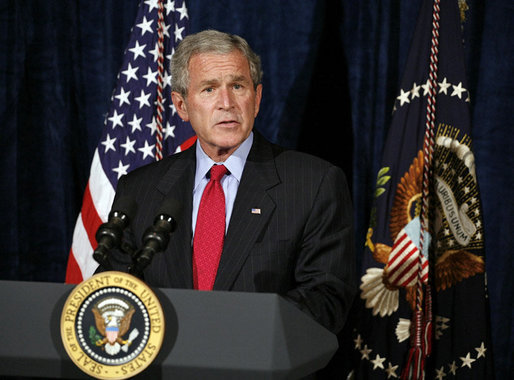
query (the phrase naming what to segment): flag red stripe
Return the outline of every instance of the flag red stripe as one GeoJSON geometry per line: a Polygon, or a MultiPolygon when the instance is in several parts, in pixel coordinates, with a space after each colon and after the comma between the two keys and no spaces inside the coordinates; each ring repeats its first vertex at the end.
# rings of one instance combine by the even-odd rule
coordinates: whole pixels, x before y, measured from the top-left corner
{"type": "Polygon", "coordinates": [[[70,250],[67,267],[66,274],[65,283],[70,284],[77,284],[83,281],[82,273],[78,264],[74,257],[73,250],[70,250]]]}
{"type": "MultiPolygon", "coordinates": [[[[416,279],[418,274],[418,270],[414,270],[410,276],[399,284],[401,286],[409,286],[414,285],[416,279]]],[[[426,282],[428,278],[428,274],[427,270],[426,272],[425,271],[428,265],[428,261],[424,259],[422,266],[422,272],[426,273],[421,278],[422,282],[426,282]]],[[[418,260],[415,260],[412,264],[416,265],[417,267],[418,263],[418,260]]]]}
{"type": "Polygon", "coordinates": [[[180,145],[180,150],[183,151],[187,149],[192,146],[195,142],[197,137],[195,135],[186,140],[185,142],[180,145]]]}
{"type": "Polygon", "coordinates": [[[97,230],[102,223],[102,221],[98,214],[90,192],[89,181],[84,193],[83,205],[81,211],[83,224],[87,233],[91,246],[95,249],[97,245],[95,235],[97,230]]]}
{"type": "Polygon", "coordinates": [[[400,270],[405,263],[409,260],[411,259],[412,251],[415,251],[417,248],[411,244],[409,244],[402,247],[401,252],[403,253],[404,251],[413,247],[410,251],[404,254],[389,266],[392,270],[400,270]]]}
{"type": "Polygon", "coordinates": [[[408,236],[404,231],[400,238],[396,240],[394,245],[393,248],[393,252],[397,252],[389,260],[390,263],[393,264],[408,246],[408,244],[405,245],[400,249],[397,248],[404,242],[404,240],[408,238],[408,236]]]}
{"type": "Polygon", "coordinates": [[[414,271],[409,277],[400,284],[398,284],[404,287],[411,286],[415,284],[415,282],[417,275],[416,271],[414,271]]]}
{"type": "Polygon", "coordinates": [[[418,249],[414,248],[409,253],[409,257],[405,258],[406,265],[405,268],[398,268],[398,270],[394,272],[394,275],[390,278],[393,282],[397,279],[401,279],[406,275],[413,270],[413,267],[417,265],[417,260],[409,260],[414,254],[414,252],[418,249]]]}

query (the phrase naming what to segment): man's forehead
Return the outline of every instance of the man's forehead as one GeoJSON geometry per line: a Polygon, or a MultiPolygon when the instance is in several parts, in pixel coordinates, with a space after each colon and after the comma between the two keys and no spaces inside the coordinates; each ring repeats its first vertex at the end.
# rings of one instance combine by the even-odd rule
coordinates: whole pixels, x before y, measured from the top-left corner
{"type": "Polygon", "coordinates": [[[209,74],[220,73],[222,72],[228,76],[233,77],[245,77],[250,75],[250,70],[248,60],[240,51],[236,49],[228,53],[217,53],[211,52],[197,53],[192,56],[189,62],[189,71],[198,74],[209,74]]]}

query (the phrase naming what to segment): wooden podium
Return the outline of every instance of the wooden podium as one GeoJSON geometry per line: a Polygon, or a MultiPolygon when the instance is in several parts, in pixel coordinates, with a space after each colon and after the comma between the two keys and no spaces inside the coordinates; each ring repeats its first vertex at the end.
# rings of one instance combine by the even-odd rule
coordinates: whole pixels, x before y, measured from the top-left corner
{"type": "MultiPolygon", "coordinates": [[[[166,318],[166,330],[162,347],[154,362],[135,378],[168,379],[293,379],[305,377],[324,367],[338,348],[336,336],[284,299],[274,294],[230,292],[203,292],[191,290],[165,289],[153,289],[160,301],[166,318]]],[[[63,306],[74,286],[65,284],[7,281],[0,281],[0,376],[32,376],[54,378],[88,378],[68,357],[60,337],[60,319],[63,306]]]]}

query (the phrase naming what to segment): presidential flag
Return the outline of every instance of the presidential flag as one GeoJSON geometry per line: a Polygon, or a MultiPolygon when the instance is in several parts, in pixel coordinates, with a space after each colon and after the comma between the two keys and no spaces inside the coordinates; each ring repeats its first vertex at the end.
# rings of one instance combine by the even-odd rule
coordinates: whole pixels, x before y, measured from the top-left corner
{"type": "Polygon", "coordinates": [[[464,2],[455,0],[426,0],[422,3],[399,93],[394,105],[392,122],[385,145],[381,166],[377,177],[375,199],[366,240],[358,306],[360,314],[353,333],[356,361],[355,378],[374,379],[484,379],[492,377],[492,361],[489,334],[487,295],[485,277],[484,226],[470,130],[470,95],[466,81],[462,35],[462,26],[466,16],[464,2]]]}
{"type": "Polygon", "coordinates": [[[137,16],[118,77],[117,85],[113,93],[110,109],[106,118],[103,134],[94,155],[91,166],[89,180],[84,194],[82,208],[76,223],[66,276],[66,283],[78,283],[92,275],[98,266],[92,255],[97,243],[95,237],[98,227],[106,221],[113,201],[118,180],[121,176],[139,167],[178,151],[184,150],[194,142],[195,137],[192,128],[178,117],[171,100],[169,65],[175,48],[188,32],[189,19],[185,1],[144,0],[140,3],[137,16]]]}

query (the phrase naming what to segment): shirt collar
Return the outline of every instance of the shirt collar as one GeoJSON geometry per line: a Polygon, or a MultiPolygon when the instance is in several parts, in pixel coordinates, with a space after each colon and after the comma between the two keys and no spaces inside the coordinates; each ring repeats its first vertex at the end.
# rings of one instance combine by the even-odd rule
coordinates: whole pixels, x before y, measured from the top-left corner
{"type": "MultiPolygon", "coordinates": [[[[240,182],[245,164],[250,150],[253,143],[253,132],[251,132],[247,139],[229,156],[225,162],[221,162],[228,170],[232,176],[240,182]]],[[[194,190],[195,190],[206,175],[212,166],[212,165],[216,164],[203,150],[200,143],[197,141],[196,148],[196,169],[194,190]]]]}

